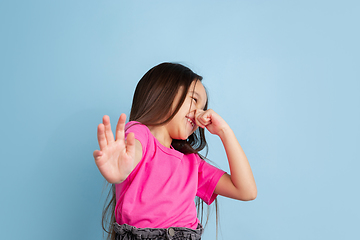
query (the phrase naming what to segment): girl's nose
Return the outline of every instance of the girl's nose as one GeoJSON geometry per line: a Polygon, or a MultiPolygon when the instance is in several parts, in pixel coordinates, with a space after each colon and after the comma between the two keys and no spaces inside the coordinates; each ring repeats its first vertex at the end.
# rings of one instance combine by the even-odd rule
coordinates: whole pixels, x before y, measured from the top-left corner
{"type": "Polygon", "coordinates": [[[191,104],[190,111],[190,112],[194,112],[198,109],[197,108],[195,104],[191,104]]]}
{"type": "Polygon", "coordinates": [[[190,119],[195,119],[196,113],[199,109],[198,109],[195,107],[191,107],[191,109],[189,113],[188,112],[188,117],[192,118],[190,119]]]}

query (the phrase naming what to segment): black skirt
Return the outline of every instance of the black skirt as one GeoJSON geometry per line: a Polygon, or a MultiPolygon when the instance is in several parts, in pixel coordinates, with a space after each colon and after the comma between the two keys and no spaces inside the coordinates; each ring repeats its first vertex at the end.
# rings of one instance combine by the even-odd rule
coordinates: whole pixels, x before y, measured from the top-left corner
{"type": "Polygon", "coordinates": [[[193,229],[181,227],[157,228],[138,228],[126,224],[120,225],[118,223],[114,223],[114,228],[116,235],[116,240],[200,240],[203,232],[203,228],[200,223],[197,228],[198,229],[193,229]]]}

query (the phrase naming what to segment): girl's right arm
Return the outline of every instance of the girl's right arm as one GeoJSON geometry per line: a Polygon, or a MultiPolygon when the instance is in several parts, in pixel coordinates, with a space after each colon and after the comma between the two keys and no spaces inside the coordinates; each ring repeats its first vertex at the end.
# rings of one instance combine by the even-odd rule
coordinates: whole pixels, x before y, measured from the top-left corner
{"type": "Polygon", "coordinates": [[[125,130],[124,132],[126,118],[126,114],[121,114],[116,127],[116,131],[115,140],[111,128],[109,116],[103,116],[103,123],[98,125],[97,136],[100,150],[95,150],[93,154],[97,167],[105,179],[110,183],[120,183],[124,181],[140,161],[142,157],[142,147],[140,142],[135,139],[134,133],[129,133],[125,141],[125,130]]]}

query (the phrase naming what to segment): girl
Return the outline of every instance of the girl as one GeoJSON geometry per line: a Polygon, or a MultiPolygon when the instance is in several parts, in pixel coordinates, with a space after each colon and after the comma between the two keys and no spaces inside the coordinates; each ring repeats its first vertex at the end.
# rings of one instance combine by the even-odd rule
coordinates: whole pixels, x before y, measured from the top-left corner
{"type": "Polygon", "coordinates": [[[200,239],[203,229],[197,216],[194,200],[195,196],[200,197],[205,203],[210,204],[214,201],[218,194],[235,199],[246,201],[256,199],[257,190],[253,175],[247,158],[229,125],[215,112],[207,107],[208,102],[206,91],[202,83],[202,77],[194,73],[190,69],[179,64],[169,63],[162,63],[149,70],[138,83],[134,95],[129,121],[125,126],[126,114],[121,114],[116,127],[115,140],[111,129],[109,116],[103,116],[103,123],[99,124],[97,133],[100,150],[93,151],[96,164],[101,173],[108,182],[113,184],[113,199],[105,210],[112,209],[114,222],[110,234],[111,239],[200,239]],[[212,134],[219,136],[224,146],[228,159],[231,175],[205,162],[198,152],[207,146],[204,133],[205,128],[212,134]]]}

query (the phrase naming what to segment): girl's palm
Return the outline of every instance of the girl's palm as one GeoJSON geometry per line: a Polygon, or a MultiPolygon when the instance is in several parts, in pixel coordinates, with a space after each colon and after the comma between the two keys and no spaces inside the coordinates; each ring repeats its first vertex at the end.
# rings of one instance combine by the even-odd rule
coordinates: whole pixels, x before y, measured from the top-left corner
{"type": "Polygon", "coordinates": [[[109,183],[119,183],[125,180],[134,168],[135,156],[135,139],[133,133],[129,133],[125,141],[125,130],[124,132],[126,118],[126,114],[121,114],[118,122],[116,128],[116,133],[115,140],[111,129],[110,120],[108,116],[103,116],[103,123],[99,124],[97,133],[100,150],[95,150],[93,155],[94,155],[95,162],[101,173],[104,177],[109,183]]]}

